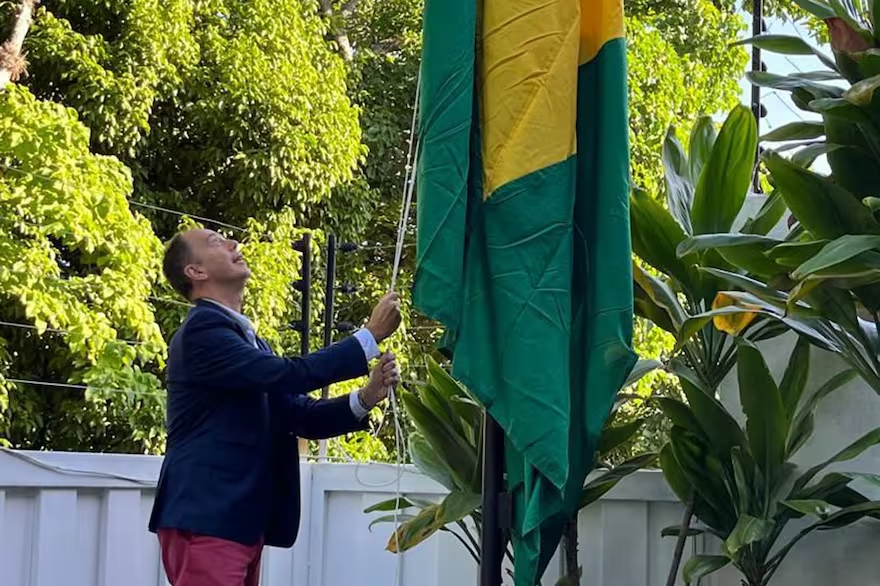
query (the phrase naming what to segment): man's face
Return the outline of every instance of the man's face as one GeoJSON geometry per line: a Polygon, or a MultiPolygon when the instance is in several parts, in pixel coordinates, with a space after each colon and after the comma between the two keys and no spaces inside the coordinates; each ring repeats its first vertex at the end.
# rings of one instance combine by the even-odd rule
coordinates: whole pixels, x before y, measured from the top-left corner
{"type": "Polygon", "coordinates": [[[220,284],[243,282],[250,276],[251,272],[238,249],[237,241],[225,238],[212,230],[200,229],[187,232],[184,237],[189,248],[192,261],[185,267],[186,276],[195,283],[202,282],[212,282],[220,284]]]}

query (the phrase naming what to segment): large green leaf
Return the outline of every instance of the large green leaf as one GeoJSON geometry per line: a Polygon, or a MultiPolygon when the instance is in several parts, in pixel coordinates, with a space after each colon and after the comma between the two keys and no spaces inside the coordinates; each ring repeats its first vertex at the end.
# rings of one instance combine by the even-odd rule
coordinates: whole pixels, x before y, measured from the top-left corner
{"type": "Polygon", "coordinates": [[[440,504],[437,514],[438,520],[442,525],[445,525],[459,521],[469,516],[481,506],[481,494],[477,492],[463,491],[451,491],[440,504]]]}
{"type": "Polygon", "coordinates": [[[834,17],[835,13],[829,4],[820,0],[794,0],[794,3],[801,8],[820,19],[825,20],[834,17]]]}
{"type": "Polygon", "coordinates": [[[778,142],[796,140],[804,140],[818,138],[825,135],[825,126],[823,122],[819,121],[815,122],[809,121],[797,121],[775,128],[761,137],[761,141],[778,142]]]}
{"type": "Polygon", "coordinates": [[[670,212],[687,234],[692,234],[692,229],[690,217],[694,188],[693,182],[689,174],[688,162],[685,156],[683,148],[675,136],[674,129],[670,127],[663,144],[663,152],[662,157],[664,169],[664,177],[666,185],[667,204],[670,212]]]}
{"type": "Polygon", "coordinates": [[[822,519],[802,530],[774,555],[768,562],[773,565],[777,565],[803,537],[817,530],[838,529],[856,522],[868,516],[875,516],[880,510],[880,502],[870,501],[844,508],[822,519]]]}
{"type": "Polygon", "coordinates": [[[645,419],[636,419],[621,425],[615,426],[606,426],[599,439],[598,446],[598,454],[606,454],[612,451],[633,437],[640,429],[644,423],[645,419]]]}
{"type": "Polygon", "coordinates": [[[451,411],[450,417],[457,417],[460,421],[456,428],[463,430],[468,429],[468,435],[474,438],[479,434],[483,419],[483,409],[462,385],[461,385],[429,355],[426,360],[429,383],[444,402],[448,403],[448,407],[451,411]]]}
{"type": "Polygon", "coordinates": [[[703,430],[698,420],[689,407],[684,403],[675,399],[667,397],[657,397],[655,400],[663,413],[673,424],[692,432],[702,434],[703,430]]]}
{"type": "Polygon", "coordinates": [[[695,287],[697,276],[692,266],[694,261],[679,258],[676,254],[677,245],[687,237],[684,231],[668,211],[644,191],[635,188],[630,198],[631,231],[633,252],[639,257],[656,269],[667,275],[672,276],[686,287],[695,287]]]}
{"type": "Polygon", "coordinates": [[[837,151],[843,147],[837,144],[825,142],[821,143],[808,145],[803,148],[792,155],[791,160],[793,163],[804,168],[809,169],[818,157],[837,151]]]}
{"type": "Polygon", "coordinates": [[[601,474],[593,479],[589,480],[582,490],[579,508],[583,508],[597,501],[620,482],[624,478],[652,464],[657,458],[657,454],[651,453],[646,453],[635,457],[620,464],[612,469],[601,474]]]}
{"type": "Polygon", "coordinates": [[[670,442],[675,459],[692,490],[706,505],[707,510],[702,513],[711,515],[702,519],[719,531],[730,531],[736,523],[736,516],[725,485],[723,464],[714,453],[716,446],[709,446],[698,436],[678,427],[673,427],[670,433],[670,442]]]}
{"type": "Polygon", "coordinates": [[[766,235],[780,222],[786,210],[785,203],[780,194],[774,190],[767,198],[756,216],[747,220],[742,228],[741,232],[745,234],[766,235]]]}
{"type": "Polygon", "coordinates": [[[814,47],[805,42],[802,38],[795,36],[768,34],[764,34],[737,42],[736,44],[751,44],[761,49],[780,54],[791,55],[816,55],[822,62],[832,70],[836,71],[837,67],[834,61],[829,57],[814,47]]]}
{"type": "Polygon", "coordinates": [[[688,164],[689,176],[692,181],[696,181],[700,176],[703,168],[710,158],[713,149],[718,136],[713,119],[709,116],[702,116],[698,118],[691,131],[689,142],[689,151],[688,164]]]}
{"type": "Polygon", "coordinates": [[[749,342],[739,339],[737,348],[738,358],[738,383],[742,407],[747,419],[746,424],[748,440],[753,455],[768,484],[775,483],[786,457],[786,441],[788,434],[789,421],[786,416],[781,393],[758,349],[749,342]]]}
{"type": "Polygon", "coordinates": [[[747,79],[753,84],[760,87],[785,91],[794,91],[798,90],[806,92],[811,96],[812,100],[820,99],[839,98],[843,96],[844,90],[833,85],[817,82],[802,78],[787,76],[767,72],[753,71],[746,74],[747,79]]]}
{"type": "Polygon", "coordinates": [[[736,526],[724,542],[723,541],[722,547],[727,556],[734,560],[738,559],[740,550],[752,544],[760,542],[769,536],[775,528],[775,524],[771,521],[750,516],[744,514],[740,516],[736,526]]]}
{"type": "Polygon", "coordinates": [[[783,501],[781,504],[801,514],[814,516],[825,519],[839,509],[822,500],[811,499],[813,500],[793,500],[783,501]]]}
{"type": "Polygon", "coordinates": [[[679,246],[677,252],[681,256],[709,250],[715,251],[726,261],[732,265],[759,276],[772,276],[780,273],[781,268],[764,253],[781,243],[778,240],[759,235],[749,234],[707,234],[690,238],[682,242],[679,246]]]}
{"type": "MultiPolygon", "coordinates": [[[[423,509],[417,514],[399,525],[397,529],[391,536],[386,547],[387,550],[393,553],[400,553],[411,549],[430,537],[439,530],[443,525],[438,517],[440,505],[434,504],[423,509]]],[[[378,518],[374,523],[379,522],[378,518]]]]}
{"type": "Polygon", "coordinates": [[[410,457],[419,471],[437,482],[449,490],[453,490],[457,487],[453,471],[446,461],[439,455],[421,433],[415,432],[408,437],[410,457]]]}
{"type": "Polygon", "coordinates": [[[471,486],[479,463],[477,448],[469,443],[465,437],[458,433],[445,421],[437,416],[430,410],[415,396],[407,392],[399,394],[407,412],[415,425],[437,454],[439,458],[449,466],[457,487],[462,488],[471,486]]]}
{"type": "Polygon", "coordinates": [[[766,164],[787,204],[799,221],[816,237],[832,239],[848,234],[880,234],[880,228],[869,210],[851,193],[824,177],[798,166],[777,154],[769,153],[766,157],[766,164]]]}
{"type": "Polygon", "coordinates": [[[691,484],[675,457],[671,443],[667,442],[663,447],[659,455],[659,463],[665,479],[669,486],[681,502],[687,502],[691,499],[693,492],[691,484]]]}
{"type": "Polygon", "coordinates": [[[793,271],[791,276],[795,279],[802,279],[812,274],[834,266],[854,258],[865,252],[880,249],[880,236],[864,235],[845,235],[825,245],[820,252],[793,271]]]}
{"type": "Polygon", "coordinates": [[[782,267],[792,270],[815,256],[824,246],[829,240],[811,240],[805,241],[786,242],[777,246],[766,254],[782,267]]]}
{"type": "Polygon", "coordinates": [[[634,262],[633,265],[633,277],[637,285],[648,295],[652,302],[664,310],[669,317],[676,331],[687,318],[687,314],[681,305],[674,291],[665,283],[659,279],[651,275],[634,262]]]}
{"type": "Polygon", "coordinates": [[[752,177],[754,155],[757,148],[757,128],[754,117],[750,110],[744,106],[737,106],[729,114],[716,140],[709,159],[703,168],[696,185],[691,215],[694,234],[704,234],[729,232],[744,203],[752,177]]]}
{"type": "Polygon", "coordinates": [[[779,388],[785,409],[786,418],[791,421],[797,409],[806,386],[810,365],[810,341],[804,337],[799,337],[785,370],[779,388]]]}
{"type": "Polygon", "coordinates": [[[762,305],[761,301],[782,309],[787,306],[787,296],[782,292],[756,279],[721,269],[709,268],[705,268],[704,271],[719,279],[739,288],[755,297],[755,301],[759,301],[758,305],[762,305]]]}
{"type": "Polygon", "coordinates": [[[711,447],[716,454],[722,457],[726,457],[734,446],[746,446],[746,438],[738,423],[715,397],[698,388],[685,379],[680,378],[680,382],[690,407],[705,435],[711,441],[711,447]]]}
{"type": "Polygon", "coordinates": [[[814,466],[797,479],[792,490],[792,494],[797,494],[806,487],[814,477],[828,466],[832,464],[847,461],[856,458],[868,449],[880,443],[880,427],[865,434],[849,445],[845,448],[823,462],[814,466]]]}
{"type": "Polygon", "coordinates": [[[658,360],[652,359],[639,359],[636,364],[630,372],[623,386],[625,388],[637,383],[645,376],[658,369],[663,369],[663,363],[658,360]]]}
{"type": "Polygon", "coordinates": [[[652,297],[634,278],[633,287],[634,314],[648,320],[658,327],[673,335],[677,335],[678,325],[674,324],[670,315],[666,309],[655,302],[652,297]]]}
{"type": "Polygon", "coordinates": [[[695,555],[686,562],[683,568],[683,578],[687,586],[688,586],[704,577],[717,571],[729,564],[731,560],[727,556],[707,555],[695,555]]]}

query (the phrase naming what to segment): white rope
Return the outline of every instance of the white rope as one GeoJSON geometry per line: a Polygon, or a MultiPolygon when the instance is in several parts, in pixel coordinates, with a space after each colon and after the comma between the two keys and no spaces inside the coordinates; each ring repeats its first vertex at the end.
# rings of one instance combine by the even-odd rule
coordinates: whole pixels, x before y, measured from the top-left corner
{"type": "MultiPolygon", "coordinates": [[[[413,113],[410,131],[401,212],[398,228],[394,261],[391,278],[390,290],[394,291],[397,283],[407,227],[408,223],[415,180],[415,167],[414,162],[418,162],[419,144],[416,136],[421,86],[421,68],[419,68],[416,91],[413,107],[413,113]]],[[[397,473],[395,483],[394,533],[396,537],[400,524],[399,520],[400,506],[402,501],[401,480],[403,472],[403,451],[405,447],[405,440],[395,391],[392,387],[388,394],[394,426],[397,473]]],[[[403,553],[398,546],[395,570],[394,586],[400,586],[402,578],[402,569],[403,553]]]]}

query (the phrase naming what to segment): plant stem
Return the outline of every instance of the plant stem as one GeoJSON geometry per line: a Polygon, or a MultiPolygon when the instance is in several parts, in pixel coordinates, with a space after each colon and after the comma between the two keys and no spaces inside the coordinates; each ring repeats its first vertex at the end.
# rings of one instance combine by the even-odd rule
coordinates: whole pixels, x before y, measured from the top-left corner
{"type": "Polygon", "coordinates": [[[680,528],[680,532],[677,540],[673,558],[666,584],[666,586],[675,586],[675,584],[689,532],[691,519],[693,515],[695,496],[691,495],[685,510],[680,528]]]}
{"type": "Polygon", "coordinates": [[[577,513],[576,513],[566,521],[563,536],[563,546],[565,561],[566,584],[569,586],[580,586],[580,576],[578,558],[578,538],[577,513]]]}

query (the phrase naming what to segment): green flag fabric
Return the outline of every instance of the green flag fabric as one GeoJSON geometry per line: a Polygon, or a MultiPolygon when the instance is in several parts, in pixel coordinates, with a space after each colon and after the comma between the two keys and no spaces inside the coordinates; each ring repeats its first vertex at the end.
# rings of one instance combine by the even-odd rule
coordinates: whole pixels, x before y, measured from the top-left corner
{"type": "Polygon", "coordinates": [[[413,293],[416,308],[446,326],[445,342],[453,356],[452,373],[475,394],[505,431],[507,482],[514,499],[513,536],[516,586],[535,586],[558,545],[565,519],[577,510],[584,479],[593,466],[598,439],[615,397],[636,361],[632,348],[633,301],[629,217],[629,157],[625,43],[621,0],[426,0],[425,11],[417,172],[418,258],[413,293]]]}

